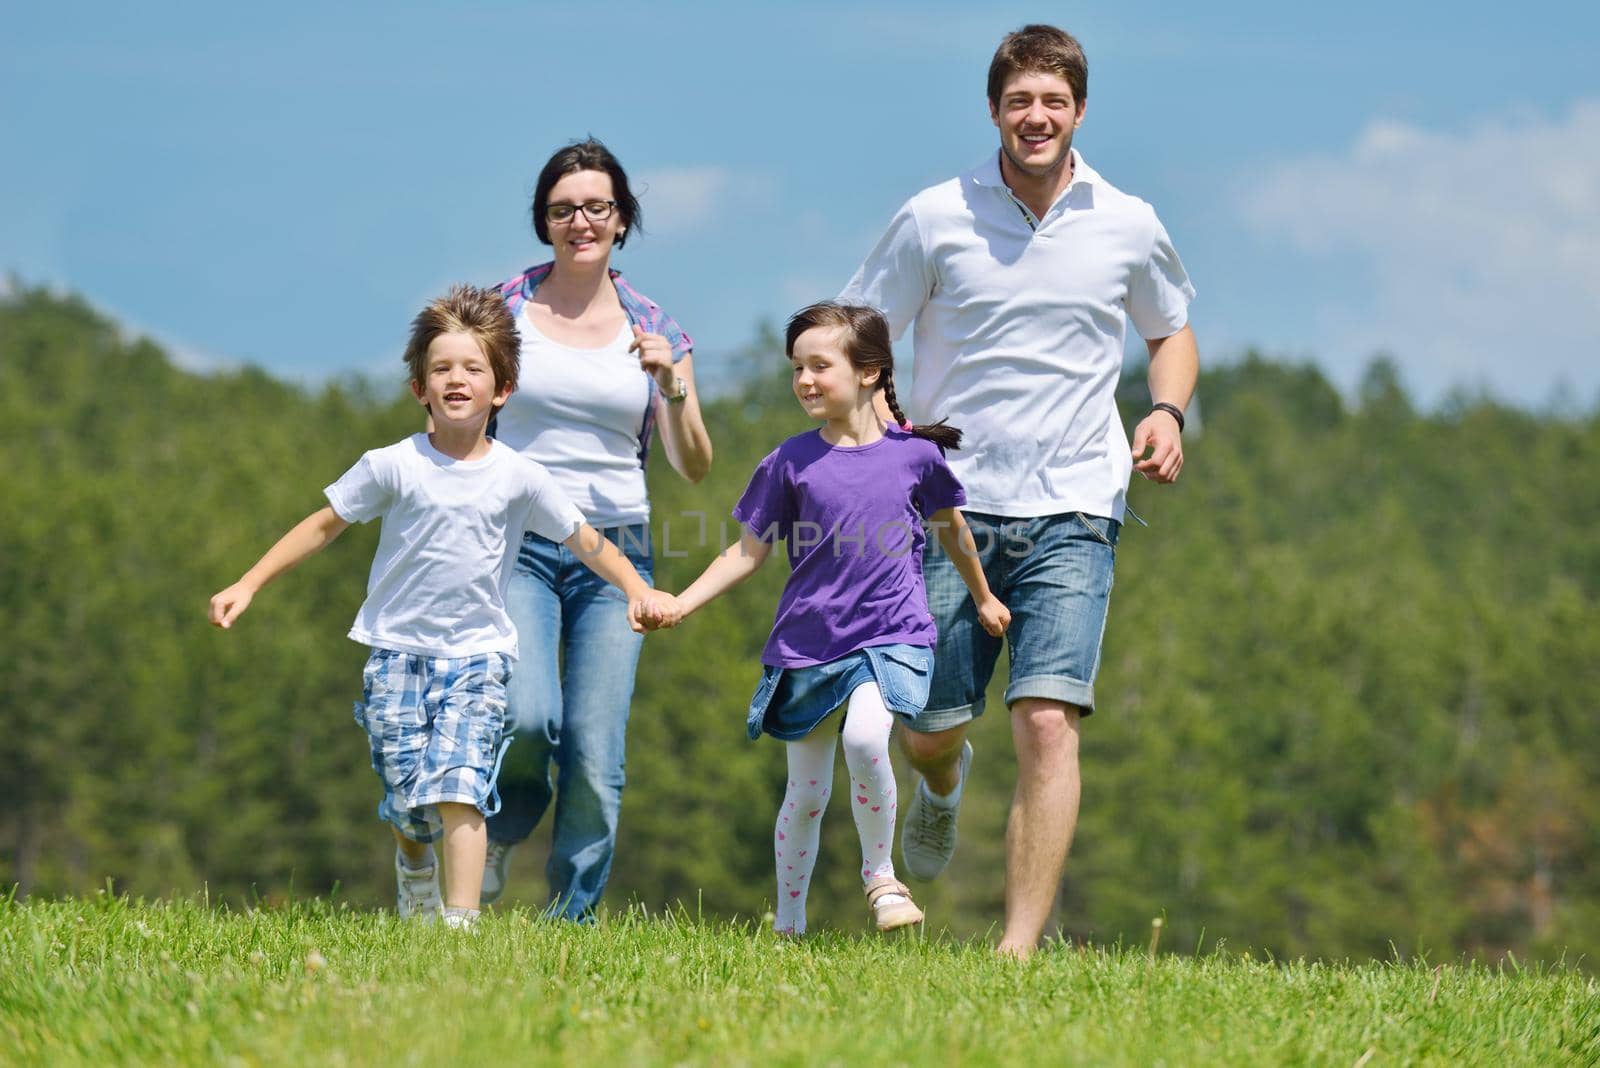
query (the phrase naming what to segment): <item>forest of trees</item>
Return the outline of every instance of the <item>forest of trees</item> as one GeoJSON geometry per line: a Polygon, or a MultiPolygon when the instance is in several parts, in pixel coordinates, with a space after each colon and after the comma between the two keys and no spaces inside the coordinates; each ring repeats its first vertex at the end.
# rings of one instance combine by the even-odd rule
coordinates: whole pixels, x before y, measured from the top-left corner
{"type": "MultiPolygon", "coordinates": [[[[1056,917],[1070,939],[1143,941],[1162,915],[1169,948],[1254,947],[1282,956],[1499,955],[1596,960],[1600,943],[1600,412],[1533,413],[1464,394],[1429,412],[1415,409],[1390,363],[1375,360],[1355,397],[1344,399],[1316,369],[1252,356],[1203,373],[1204,429],[1189,436],[1183,482],[1171,489],[1135,484],[1131,502],[1151,525],[1124,529],[1096,713],[1084,726],[1084,811],[1056,917]]],[[[361,526],[266,592],[231,633],[206,625],[206,601],[321,499],[320,491],[363,452],[419,428],[396,353],[394,382],[295,388],[256,370],[191,374],[79,301],[20,287],[0,300],[0,613],[6,653],[0,677],[0,894],[192,894],[235,903],[332,894],[359,906],[393,904],[389,838],[373,815],[378,793],[351,710],[366,652],[343,636],[362,597],[377,530],[361,526]]],[[[629,779],[610,903],[759,917],[771,895],[770,821],[784,782],[781,745],[744,740],[743,713],[784,572],[780,564],[644,648],[629,736],[629,779]]],[[[706,407],[717,456],[711,477],[692,487],[652,457],[658,583],[679,590],[720,547],[719,528],[758,458],[807,422],[787,391],[787,368],[768,335],[743,353],[742,378],[706,407]]],[[[945,878],[918,891],[935,927],[981,936],[1002,913],[1004,823],[1014,765],[999,680],[974,737],[977,753],[956,859],[945,878]]],[[[841,804],[826,823],[812,925],[864,928],[849,816],[841,804]]],[[[542,902],[544,846],[519,851],[509,901],[542,902]]],[[[1125,415],[1142,412],[1137,379],[1128,380],[1125,415]]]]}

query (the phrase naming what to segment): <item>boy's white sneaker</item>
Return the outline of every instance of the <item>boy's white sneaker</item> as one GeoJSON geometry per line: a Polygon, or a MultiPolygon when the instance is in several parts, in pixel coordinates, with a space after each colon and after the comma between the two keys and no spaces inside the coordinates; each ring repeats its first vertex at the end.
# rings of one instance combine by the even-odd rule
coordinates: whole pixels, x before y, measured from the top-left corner
{"type": "Polygon", "coordinates": [[[959,779],[954,803],[940,804],[932,799],[924,780],[919,778],[907,811],[901,840],[903,862],[908,873],[920,879],[932,880],[942,873],[952,857],[956,844],[956,826],[960,803],[974,750],[968,740],[963,746],[959,761],[959,779]]]}
{"type": "Polygon", "coordinates": [[[494,904],[503,894],[508,879],[509,857],[515,845],[490,839],[487,846],[485,871],[483,878],[480,899],[482,905],[494,904]]]}
{"type": "Polygon", "coordinates": [[[411,868],[404,863],[401,855],[397,850],[395,863],[397,879],[397,913],[402,920],[416,919],[423,922],[432,922],[440,915],[442,908],[442,898],[439,884],[437,859],[422,868],[411,868]]]}

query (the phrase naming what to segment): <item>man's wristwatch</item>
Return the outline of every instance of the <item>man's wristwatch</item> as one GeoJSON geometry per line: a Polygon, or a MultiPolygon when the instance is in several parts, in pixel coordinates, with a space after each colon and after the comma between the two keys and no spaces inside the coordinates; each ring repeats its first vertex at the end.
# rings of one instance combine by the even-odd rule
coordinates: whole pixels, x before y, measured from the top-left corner
{"type": "Polygon", "coordinates": [[[661,390],[664,400],[669,404],[681,404],[686,400],[688,393],[688,384],[686,380],[675,376],[671,388],[665,388],[661,390]]]}

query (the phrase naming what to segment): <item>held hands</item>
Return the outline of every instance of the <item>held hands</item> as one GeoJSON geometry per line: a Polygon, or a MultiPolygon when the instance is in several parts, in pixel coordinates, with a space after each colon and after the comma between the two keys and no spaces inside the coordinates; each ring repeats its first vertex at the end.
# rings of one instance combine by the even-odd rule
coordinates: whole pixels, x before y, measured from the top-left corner
{"type": "Polygon", "coordinates": [[[630,607],[630,621],[636,631],[650,631],[675,627],[681,622],[685,614],[680,601],[673,595],[664,591],[652,590],[649,596],[634,602],[630,607]]]}
{"type": "Polygon", "coordinates": [[[627,350],[638,354],[641,369],[655,378],[658,385],[665,391],[671,387],[674,379],[671,345],[665,336],[657,333],[645,333],[636,323],[632,328],[634,339],[627,350]]]}
{"type": "Polygon", "coordinates": [[[224,589],[210,599],[209,619],[212,624],[224,629],[230,628],[232,624],[249,606],[253,598],[254,590],[241,581],[224,589]]]}
{"type": "Polygon", "coordinates": [[[976,606],[979,623],[990,636],[998,638],[1005,633],[1011,620],[1011,614],[1008,608],[992,594],[976,606]]]}
{"type": "Polygon", "coordinates": [[[1183,453],[1179,428],[1175,419],[1166,411],[1156,410],[1147,415],[1136,427],[1132,443],[1132,454],[1135,469],[1147,479],[1163,484],[1175,483],[1183,463],[1183,453]],[[1141,459],[1148,449],[1150,456],[1141,459]]]}

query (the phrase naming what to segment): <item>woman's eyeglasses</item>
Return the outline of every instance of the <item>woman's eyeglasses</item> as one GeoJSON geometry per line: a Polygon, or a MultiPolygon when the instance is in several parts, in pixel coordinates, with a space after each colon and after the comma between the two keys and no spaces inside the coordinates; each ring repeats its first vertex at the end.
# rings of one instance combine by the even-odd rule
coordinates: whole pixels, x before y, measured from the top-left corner
{"type": "Polygon", "coordinates": [[[556,203],[548,204],[545,210],[545,217],[549,223],[566,223],[572,220],[577,211],[581,209],[585,216],[592,222],[602,222],[610,217],[616,205],[615,200],[595,200],[578,205],[566,203],[556,203]]]}

